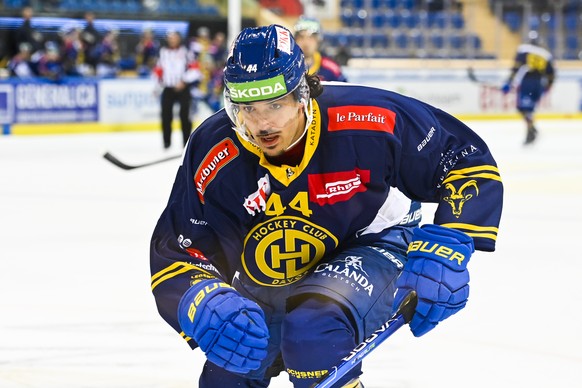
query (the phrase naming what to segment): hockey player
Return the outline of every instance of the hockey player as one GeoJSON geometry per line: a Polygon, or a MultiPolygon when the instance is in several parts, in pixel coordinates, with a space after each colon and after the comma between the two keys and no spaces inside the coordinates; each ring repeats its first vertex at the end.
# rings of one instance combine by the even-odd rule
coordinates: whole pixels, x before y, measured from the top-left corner
{"type": "Polygon", "coordinates": [[[509,78],[503,86],[502,90],[506,95],[510,90],[514,84],[517,88],[517,109],[523,117],[526,123],[527,131],[525,142],[526,145],[532,143],[537,137],[538,131],[534,124],[534,113],[536,106],[544,93],[549,91],[554,81],[555,71],[553,57],[550,52],[540,46],[537,31],[530,31],[528,35],[530,43],[522,44],[518,47],[513,66],[509,78]]]}
{"type": "Polygon", "coordinates": [[[337,81],[346,82],[347,80],[342,71],[340,65],[330,58],[324,55],[319,51],[319,47],[321,39],[321,30],[320,23],[314,19],[301,16],[298,20],[294,27],[294,35],[296,42],[299,46],[304,54],[304,59],[308,68],[309,74],[317,74],[322,81],[337,81]]]}
{"type": "MultiPolygon", "coordinates": [[[[191,135],[167,205],[158,222],[151,241],[151,284],[160,315],[194,348],[199,347],[208,357],[199,380],[199,387],[267,387],[271,378],[284,370],[295,387],[309,387],[385,321],[411,289],[417,292],[419,301],[409,329],[419,337],[465,306],[469,292],[467,264],[474,249],[493,252],[501,213],[503,190],[497,166],[485,143],[463,123],[437,108],[389,91],[344,83],[321,83],[316,76],[307,74],[303,56],[290,31],[278,25],[243,29],[234,42],[225,67],[225,108],[209,118],[191,135]],[[410,213],[411,199],[439,203],[433,223],[418,228],[419,218],[410,213]]],[[[360,364],[333,387],[360,387],[360,364]]]]}

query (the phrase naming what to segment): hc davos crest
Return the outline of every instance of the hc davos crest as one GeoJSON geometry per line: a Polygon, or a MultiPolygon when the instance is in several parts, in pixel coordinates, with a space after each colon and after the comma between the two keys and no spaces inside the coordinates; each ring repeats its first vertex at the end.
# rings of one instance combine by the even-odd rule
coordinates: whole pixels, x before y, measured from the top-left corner
{"type": "Polygon", "coordinates": [[[299,217],[287,216],[279,216],[257,225],[248,233],[245,239],[242,257],[242,264],[247,275],[257,284],[274,287],[285,286],[303,278],[314,265],[328,252],[336,248],[339,240],[327,230],[299,217]]]}
{"type": "Polygon", "coordinates": [[[457,219],[461,215],[464,203],[473,197],[473,194],[464,192],[470,187],[474,187],[476,196],[479,194],[479,190],[477,184],[475,180],[469,180],[462,185],[458,190],[450,183],[445,184],[445,188],[451,191],[450,195],[443,197],[443,200],[447,202],[451,205],[453,214],[457,219]]]}
{"type": "Polygon", "coordinates": [[[356,256],[346,256],[345,258],[328,263],[323,263],[318,265],[313,273],[319,273],[323,276],[336,279],[349,285],[357,291],[363,288],[371,297],[374,286],[369,280],[367,272],[363,269],[362,262],[362,257],[356,256]]]}

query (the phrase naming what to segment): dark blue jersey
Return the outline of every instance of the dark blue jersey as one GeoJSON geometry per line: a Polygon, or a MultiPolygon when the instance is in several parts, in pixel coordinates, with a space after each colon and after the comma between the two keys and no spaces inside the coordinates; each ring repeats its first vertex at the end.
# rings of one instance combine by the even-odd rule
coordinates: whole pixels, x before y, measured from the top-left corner
{"type": "Polygon", "coordinates": [[[518,47],[516,55],[513,70],[515,73],[515,82],[519,84],[523,82],[534,81],[540,81],[546,79],[552,79],[553,81],[555,71],[552,54],[542,47],[530,44],[523,44],[518,47]]]}
{"type": "Polygon", "coordinates": [[[395,230],[415,217],[410,214],[411,200],[438,203],[434,223],[458,229],[472,236],[477,250],[494,251],[502,205],[503,188],[496,164],[485,143],[467,126],[443,111],[411,98],[380,89],[337,83],[324,85],[324,93],[313,101],[313,119],[307,130],[304,156],[298,166],[275,166],[269,163],[258,147],[238,137],[223,109],[210,117],[192,134],[167,205],[156,226],[151,243],[152,287],[161,315],[179,332],[176,318],[177,304],[193,280],[206,277],[219,277],[230,284],[235,276],[244,284],[274,289],[297,283],[320,262],[339,250],[352,246],[390,243],[395,230]]]}

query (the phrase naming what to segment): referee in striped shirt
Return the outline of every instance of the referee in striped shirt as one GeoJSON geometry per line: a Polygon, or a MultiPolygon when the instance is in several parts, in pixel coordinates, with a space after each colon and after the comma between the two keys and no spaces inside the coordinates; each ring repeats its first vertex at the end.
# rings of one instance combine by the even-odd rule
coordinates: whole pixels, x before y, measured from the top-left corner
{"type": "Polygon", "coordinates": [[[177,31],[171,30],[167,32],[167,47],[161,48],[157,64],[154,70],[154,72],[162,89],[161,98],[161,119],[164,148],[167,149],[171,146],[171,139],[173,115],[173,109],[175,102],[180,104],[179,114],[183,139],[183,144],[185,145],[192,130],[192,122],[190,118],[191,95],[190,88],[192,84],[200,79],[201,73],[197,62],[194,57],[186,48],[182,43],[181,35],[177,31]]]}

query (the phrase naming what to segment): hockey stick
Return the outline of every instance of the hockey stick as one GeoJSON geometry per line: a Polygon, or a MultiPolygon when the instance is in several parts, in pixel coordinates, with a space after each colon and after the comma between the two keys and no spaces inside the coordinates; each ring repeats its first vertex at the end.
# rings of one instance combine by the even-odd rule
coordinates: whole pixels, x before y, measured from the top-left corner
{"type": "Polygon", "coordinates": [[[330,387],[346,374],[366,356],[379,345],[404,325],[410,322],[414,314],[417,303],[416,291],[411,291],[405,298],[395,314],[379,328],[351,351],[352,352],[341,360],[340,364],[332,368],[332,371],[326,375],[310,388],[325,388],[330,387]]]}
{"type": "Polygon", "coordinates": [[[141,164],[133,165],[129,165],[121,161],[110,153],[106,152],[103,156],[104,158],[113,164],[125,170],[130,170],[134,169],[153,165],[161,163],[175,159],[179,158],[183,155],[175,155],[164,158],[157,160],[141,164]]]}
{"type": "Polygon", "coordinates": [[[478,79],[476,76],[472,67],[468,67],[467,70],[467,75],[468,77],[471,81],[480,85],[496,89],[500,89],[500,86],[489,83],[478,79]]]}

